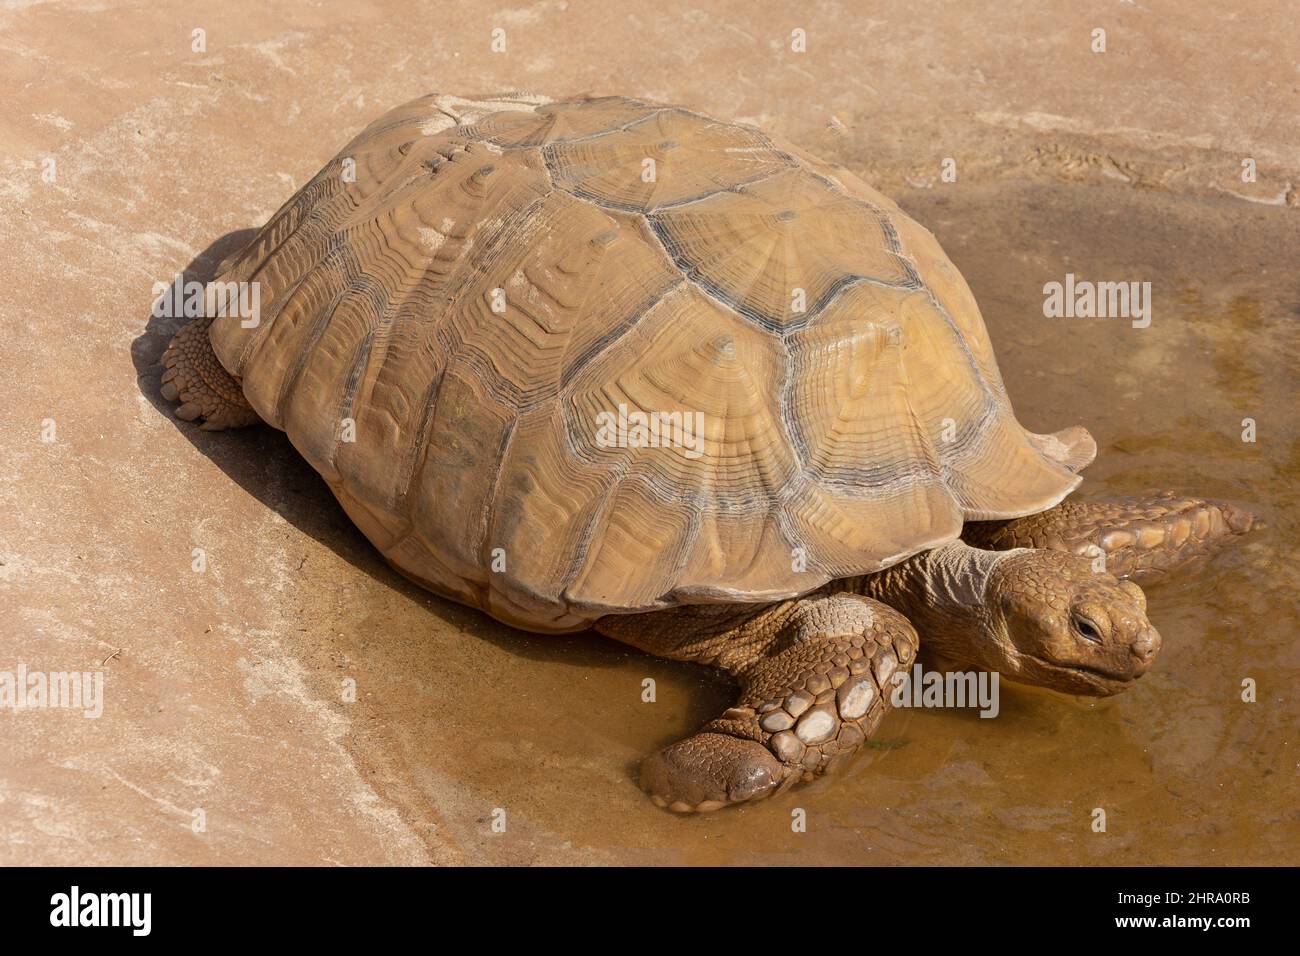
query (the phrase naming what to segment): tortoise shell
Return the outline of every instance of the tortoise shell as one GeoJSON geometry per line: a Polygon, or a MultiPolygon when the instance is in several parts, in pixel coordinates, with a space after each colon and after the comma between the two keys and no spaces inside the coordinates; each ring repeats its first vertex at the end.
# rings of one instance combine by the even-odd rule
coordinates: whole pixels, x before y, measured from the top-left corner
{"type": "Polygon", "coordinates": [[[1014,418],[976,302],[932,235],[863,181],[749,126],[723,123],[686,109],[618,97],[556,101],[510,95],[482,101],[428,95],[390,111],[364,131],[279,210],[217,280],[260,283],[259,322],[219,317],[209,331],[215,351],[261,417],[282,430],[327,482],[351,518],[394,567],[429,588],[531,631],[576,631],[603,614],[645,611],[685,603],[770,601],[806,593],[833,579],[871,572],[958,537],[963,521],[1021,516],[1054,506],[1078,484],[1061,441],[1027,432],[1014,418]]]}

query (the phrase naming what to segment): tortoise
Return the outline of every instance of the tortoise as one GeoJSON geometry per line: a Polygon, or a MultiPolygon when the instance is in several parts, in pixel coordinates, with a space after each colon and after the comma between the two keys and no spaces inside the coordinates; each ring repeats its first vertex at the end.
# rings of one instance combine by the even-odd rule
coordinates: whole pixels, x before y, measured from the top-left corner
{"type": "Polygon", "coordinates": [[[478,99],[430,94],[389,111],[363,130],[220,269],[217,288],[258,288],[258,315],[239,315],[219,303],[178,331],[163,356],[162,391],[181,417],[213,430],[265,422],[285,431],[385,560],[414,582],[528,632],[565,633],[588,628],[655,655],[720,667],[739,683],[739,701],[713,722],[644,760],[640,783],[660,807],[699,812],[770,795],[842,764],[877,728],[923,640],[934,666],[981,669],[1074,695],[1109,695],[1127,688],[1149,668],[1161,645],[1136,579],[1162,574],[1251,526],[1250,514],[1229,504],[1174,495],[1066,502],[1097,449],[1084,427],[1035,435],[1016,421],[974,296],[931,234],[855,175],[751,127],[629,97],[550,99],[507,93],[478,99]]]}

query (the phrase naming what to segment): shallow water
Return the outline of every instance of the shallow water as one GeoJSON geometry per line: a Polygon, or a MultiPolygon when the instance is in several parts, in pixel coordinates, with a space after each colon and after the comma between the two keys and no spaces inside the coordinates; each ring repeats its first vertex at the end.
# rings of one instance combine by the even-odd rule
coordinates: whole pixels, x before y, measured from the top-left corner
{"type": "MultiPolygon", "coordinates": [[[[1300,844],[1295,735],[1300,724],[1296,529],[1300,423],[1294,396],[1300,359],[1300,282],[1294,270],[1300,223],[1294,210],[1182,199],[1121,186],[1002,183],[895,197],[936,234],[971,285],[982,308],[1013,401],[1025,426],[1043,432],[1081,422],[1101,448],[1081,494],[1139,493],[1164,489],[1228,499],[1260,514],[1269,527],[1149,591],[1150,615],[1165,639],[1161,658],[1139,685],[1114,699],[1079,699],[1003,684],[999,717],[983,721],[972,711],[894,711],[866,750],[841,773],[754,806],[683,819],[656,809],[635,788],[636,765],[647,752],[689,733],[731,703],[729,682],[700,668],[652,659],[595,636],[541,637],[523,634],[411,587],[381,564],[310,474],[290,470],[286,488],[306,498],[296,511],[323,508],[312,532],[371,577],[340,586],[336,568],[303,569],[301,653],[324,683],[346,668],[362,691],[347,745],[375,788],[420,833],[452,844],[467,861],[596,860],[714,863],[1294,863],[1300,844]],[[1151,281],[1154,311],[1151,327],[1136,330],[1124,319],[1044,319],[1042,285],[1071,273],[1091,281],[1151,281]],[[492,809],[506,809],[507,834],[490,833],[492,809]],[[641,703],[641,681],[657,681],[657,704],[641,703]],[[1240,440],[1245,417],[1257,420],[1258,442],[1240,440]],[[1258,682],[1258,702],[1240,700],[1245,678],[1258,682]],[[807,833],[791,832],[794,808],[807,812],[807,833]],[[1107,831],[1092,832],[1092,811],[1106,810],[1107,831]]],[[[260,439],[272,455],[292,455],[279,435],[260,439]]]]}

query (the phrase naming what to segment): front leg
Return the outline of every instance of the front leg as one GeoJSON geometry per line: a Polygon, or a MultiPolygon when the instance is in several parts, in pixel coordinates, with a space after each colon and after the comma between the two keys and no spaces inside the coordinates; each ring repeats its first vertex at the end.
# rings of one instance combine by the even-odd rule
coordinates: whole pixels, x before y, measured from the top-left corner
{"type": "Polygon", "coordinates": [[[600,632],[660,656],[716,664],[737,678],[741,692],[737,704],[692,736],[664,748],[642,763],[641,783],[656,804],[678,811],[703,811],[771,795],[796,782],[835,769],[874,733],[888,708],[894,672],[911,668],[919,644],[915,630],[900,613],[858,593],[818,593],[764,608],[688,607],[642,615],[605,617],[595,624],[600,632]]]}
{"type": "Polygon", "coordinates": [[[1048,511],[1009,521],[967,523],[961,538],[974,547],[996,550],[1035,548],[1087,553],[1095,546],[1106,553],[1106,569],[1116,576],[1141,582],[1154,580],[1217,547],[1226,538],[1247,532],[1257,523],[1250,513],[1226,503],[1167,494],[1151,496],[1067,501],[1048,511]]]}

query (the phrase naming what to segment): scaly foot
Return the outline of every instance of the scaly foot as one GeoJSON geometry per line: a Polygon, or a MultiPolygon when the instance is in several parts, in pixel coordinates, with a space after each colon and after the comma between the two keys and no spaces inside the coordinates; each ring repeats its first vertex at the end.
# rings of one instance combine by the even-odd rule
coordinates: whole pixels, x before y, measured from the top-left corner
{"type": "Polygon", "coordinates": [[[734,638],[740,643],[752,642],[757,654],[751,663],[734,671],[741,684],[741,701],[699,732],[650,756],[643,765],[640,783],[657,805],[681,812],[714,810],[726,805],[767,797],[797,782],[836,769],[874,733],[889,706],[893,673],[910,668],[918,647],[917,635],[903,615],[870,598],[849,592],[809,596],[779,605],[749,622],[734,638]]]}
{"type": "Polygon", "coordinates": [[[245,399],[240,383],[225,370],[213,351],[207,334],[212,319],[196,318],[180,330],[173,338],[160,360],[165,370],[161,379],[161,393],[167,400],[181,402],[176,411],[178,417],[186,421],[202,420],[201,427],[206,430],[220,430],[257,424],[261,420],[245,399]]]}
{"type": "Polygon", "coordinates": [[[1229,504],[1165,493],[1156,496],[1089,500],[1069,500],[1048,511],[1007,522],[968,522],[961,536],[971,546],[995,550],[1026,547],[1087,553],[1095,546],[1106,553],[1106,569],[1118,577],[1149,582],[1215,549],[1226,538],[1245,533],[1258,523],[1252,514],[1229,504]]]}

